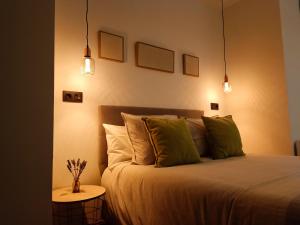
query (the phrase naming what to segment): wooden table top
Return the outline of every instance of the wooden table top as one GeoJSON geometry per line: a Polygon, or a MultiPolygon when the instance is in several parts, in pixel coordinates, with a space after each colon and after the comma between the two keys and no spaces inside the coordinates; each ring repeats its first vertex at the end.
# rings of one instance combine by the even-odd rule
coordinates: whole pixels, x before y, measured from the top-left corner
{"type": "Polygon", "coordinates": [[[105,193],[105,188],[101,186],[93,185],[81,185],[80,188],[80,193],[72,193],[72,187],[66,187],[57,189],[52,191],[52,202],[60,203],[77,202],[83,201],[99,197],[104,195],[105,193]]]}

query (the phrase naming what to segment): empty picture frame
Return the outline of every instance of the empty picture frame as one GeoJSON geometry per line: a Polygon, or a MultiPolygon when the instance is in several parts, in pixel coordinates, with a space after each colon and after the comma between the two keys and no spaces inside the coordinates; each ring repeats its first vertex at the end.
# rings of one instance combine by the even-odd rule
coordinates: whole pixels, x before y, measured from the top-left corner
{"type": "Polygon", "coordinates": [[[199,59],[198,57],[186,54],[183,54],[183,74],[191,76],[199,77],[199,59]]]}
{"type": "Polygon", "coordinates": [[[174,73],[174,60],[175,52],[171,50],[155,46],[141,42],[136,42],[135,46],[136,62],[136,66],[149,69],[166,72],[170,73],[174,73]]]}
{"type": "Polygon", "coordinates": [[[109,33],[104,31],[99,31],[98,34],[99,54],[99,58],[101,58],[115,61],[120,62],[124,62],[124,37],[114,34],[109,33]]]}

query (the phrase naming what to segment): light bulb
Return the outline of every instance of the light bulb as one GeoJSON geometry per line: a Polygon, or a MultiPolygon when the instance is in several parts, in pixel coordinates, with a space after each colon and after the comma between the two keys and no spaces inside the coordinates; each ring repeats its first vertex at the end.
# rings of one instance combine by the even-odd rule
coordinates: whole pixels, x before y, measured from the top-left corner
{"type": "Polygon", "coordinates": [[[224,92],[226,93],[230,93],[232,90],[232,88],[228,81],[226,82],[224,82],[224,92]]]}
{"type": "Polygon", "coordinates": [[[89,57],[84,57],[82,63],[82,74],[85,75],[93,75],[95,71],[95,62],[93,58],[89,57]]]}

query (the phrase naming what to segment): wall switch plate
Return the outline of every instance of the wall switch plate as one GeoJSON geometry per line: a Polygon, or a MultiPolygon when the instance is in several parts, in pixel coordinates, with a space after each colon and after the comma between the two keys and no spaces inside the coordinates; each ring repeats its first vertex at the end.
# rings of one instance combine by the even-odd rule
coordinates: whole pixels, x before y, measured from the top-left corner
{"type": "Polygon", "coordinates": [[[83,94],[82,92],[68,91],[63,91],[63,101],[66,102],[81,103],[83,102],[83,94]]]}
{"type": "Polygon", "coordinates": [[[219,110],[219,104],[217,103],[210,103],[211,109],[212,110],[219,110]]]}

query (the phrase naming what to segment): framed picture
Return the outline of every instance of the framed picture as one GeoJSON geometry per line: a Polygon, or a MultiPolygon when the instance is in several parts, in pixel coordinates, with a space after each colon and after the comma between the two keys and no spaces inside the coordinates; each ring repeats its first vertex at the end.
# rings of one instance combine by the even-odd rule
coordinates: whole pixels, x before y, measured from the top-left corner
{"type": "Polygon", "coordinates": [[[114,34],[109,33],[104,31],[99,31],[98,34],[98,41],[99,47],[98,49],[99,53],[99,58],[101,58],[115,61],[120,62],[124,62],[124,37],[114,34]]]}
{"type": "Polygon", "coordinates": [[[183,54],[183,74],[186,75],[192,76],[199,77],[199,59],[198,57],[186,54],[183,54]]]}
{"type": "Polygon", "coordinates": [[[136,62],[136,66],[149,69],[166,72],[170,73],[174,73],[174,62],[175,52],[171,50],[155,46],[141,42],[136,42],[135,46],[136,62]]]}

